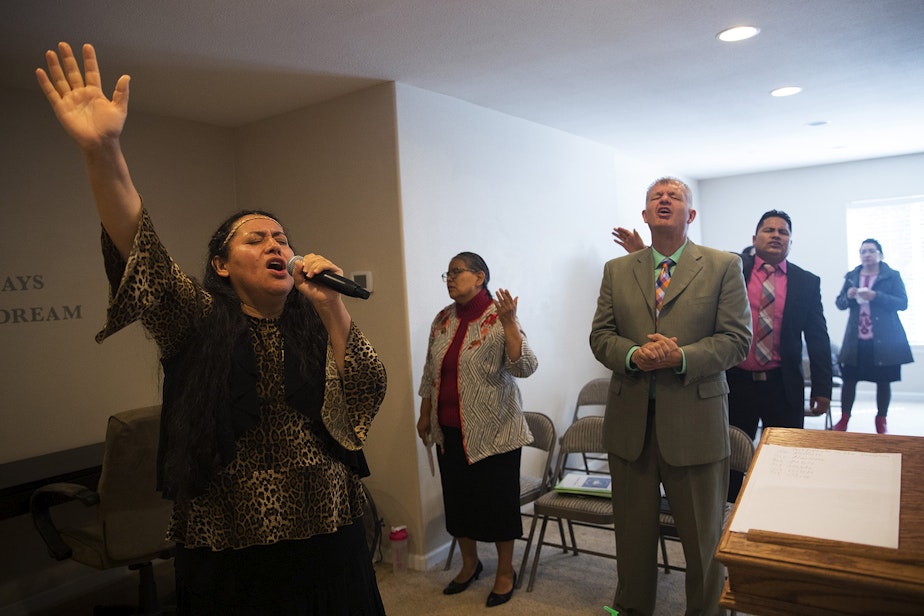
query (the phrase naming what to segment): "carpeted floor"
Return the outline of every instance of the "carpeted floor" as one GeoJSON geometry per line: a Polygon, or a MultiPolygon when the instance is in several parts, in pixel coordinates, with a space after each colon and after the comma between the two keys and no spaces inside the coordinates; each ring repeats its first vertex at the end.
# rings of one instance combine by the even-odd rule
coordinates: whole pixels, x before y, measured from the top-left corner
{"type": "MultiPolygon", "coordinates": [[[[465,616],[478,613],[496,614],[500,616],[587,615],[608,616],[604,606],[612,606],[616,584],[616,560],[585,554],[575,556],[547,546],[542,550],[533,591],[527,593],[528,571],[522,587],[516,590],[510,603],[489,609],[484,606],[492,587],[497,560],[492,545],[479,545],[479,555],[485,567],[482,577],[461,594],[447,596],[442,594],[443,587],[454,577],[461,563],[457,557],[452,570],[445,572],[441,566],[426,572],[393,573],[388,565],[377,566],[379,585],[388,613],[392,616],[465,616]]],[[[662,571],[659,575],[658,605],[654,616],[678,616],[684,613],[684,573],[675,571],[667,575],[662,571]]],[[[592,529],[576,529],[578,545],[601,552],[615,553],[612,531],[592,529]]],[[[679,544],[668,542],[669,558],[672,564],[684,564],[679,544]]],[[[519,566],[525,542],[517,541],[514,559],[515,566],[519,566]]]]}

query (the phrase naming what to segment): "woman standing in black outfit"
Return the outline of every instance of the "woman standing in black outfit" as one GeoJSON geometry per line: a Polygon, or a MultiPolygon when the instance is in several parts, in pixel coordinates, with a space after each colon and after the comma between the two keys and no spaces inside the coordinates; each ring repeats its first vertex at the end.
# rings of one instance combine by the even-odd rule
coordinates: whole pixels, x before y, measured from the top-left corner
{"type": "Polygon", "coordinates": [[[384,615],[361,520],[366,503],[360,478],[368,473],[361,447],[385,393],[385,369],[336,292],[314,283],[312,277],[325,270],[342,271],[320,255],[305,255],[289,273],[286,266],[295,253],[278,218],[255,209],[230,216],[210,238],[203,284],[187,276],[167,254],[132,182],[119,142],[128,107],[129,77],[119,78],[111,101],[102,93],[95,51],[90,45],[83,46],[83,75],[69,45],[60,42],[58,50],[45,53],[49,71],[37,70],[38,81],[62,126],[82,150],[103,231],[103,251],[111,296],[105,328],[96,338],[100,341],[138,319],[157,343],[164,372],[161,436],[158,454],[158,489],[175,504],[166,536],[176,543],[177,614],[320,616],[384,615]]]}
{"type": "Polygon", "coordinates": [[[882,247],[876,239],[865,239],[860,246],[861,265],[846,274],[844,284],[836,302],[837,308],[850,311],[839,359],[843,381],[842,400],[842,416],[832,429],[846,431],[855,399],[857,381],[875,382],[877,386],[877,413],[875,424],[877,433],[887,433],[887,413],[891,398],[891,382],[901,381],[901,365],[913,362],[912,352],[897,312],[907,309],[908,301],[905,287],[899,272],[882,261],[882,247]]]}

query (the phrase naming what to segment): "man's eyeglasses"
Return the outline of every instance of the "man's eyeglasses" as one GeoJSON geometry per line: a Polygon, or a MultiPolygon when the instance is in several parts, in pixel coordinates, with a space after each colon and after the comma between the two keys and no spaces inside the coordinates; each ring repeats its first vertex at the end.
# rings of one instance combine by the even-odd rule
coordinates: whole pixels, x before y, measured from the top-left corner
{"type": "Polygon", "coordinates": [[[477,273],[476,271],[471,269],[465,268],[455,268],[447,272],[444,272],[441,277],[444,282],[446,282],[450,279],[454,279],[460,274],[467,271],[468,272],[477,273]]]}

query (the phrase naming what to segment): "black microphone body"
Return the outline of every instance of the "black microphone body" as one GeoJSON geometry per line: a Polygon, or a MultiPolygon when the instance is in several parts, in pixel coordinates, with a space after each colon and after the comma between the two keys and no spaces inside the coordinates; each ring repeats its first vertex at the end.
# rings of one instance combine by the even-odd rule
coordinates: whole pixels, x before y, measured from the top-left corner
{"type": "MultiPolygon", "coordinates": [[[[320,284],[347,296],[363,299],[369,299],[370,292],[353,281],[329,271],[323,271],[307,279],[315,283],[320,284]]],[[[288,273],[294,277],[294,270],[296,262],[303,260],[303,257],[295,255],[289,260],[286,267],[288,273]]]]}

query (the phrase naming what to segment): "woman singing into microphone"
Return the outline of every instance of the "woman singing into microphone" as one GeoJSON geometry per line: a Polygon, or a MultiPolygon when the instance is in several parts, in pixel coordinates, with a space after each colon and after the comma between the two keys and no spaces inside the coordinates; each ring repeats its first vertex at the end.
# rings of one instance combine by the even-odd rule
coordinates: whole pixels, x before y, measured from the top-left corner
{"type": "Polygon", "coordinates": [[[245,211],[229,217],[211,236],[202,284],[185,275],[164,249],[133,184],[119,144],[129,99],[129,76],[119,78],[111,101],[104,96],[94,48],[83,46],[84,74],[67,43],[45,54],[49,70],[37,69],[37,78],[61,125],[82,150],[101,222],[104,259],[112,294],[100,341],[138,319],[158,345],[164,373],[158,488],[175,503],[167,537],[175,542],[178,614],[315,614],[321,616],[384,613],[360,518],[366,505],[360,478],[368,473],[361,447],[385,394],[386,380],[382,363],[345,308],[339,293],[310,279],[322,272],[343,272],[323,256],[310,254],[300,259],[290,275],[285,265],[295,255],[280,220],[265,211],[245,211]]]}

